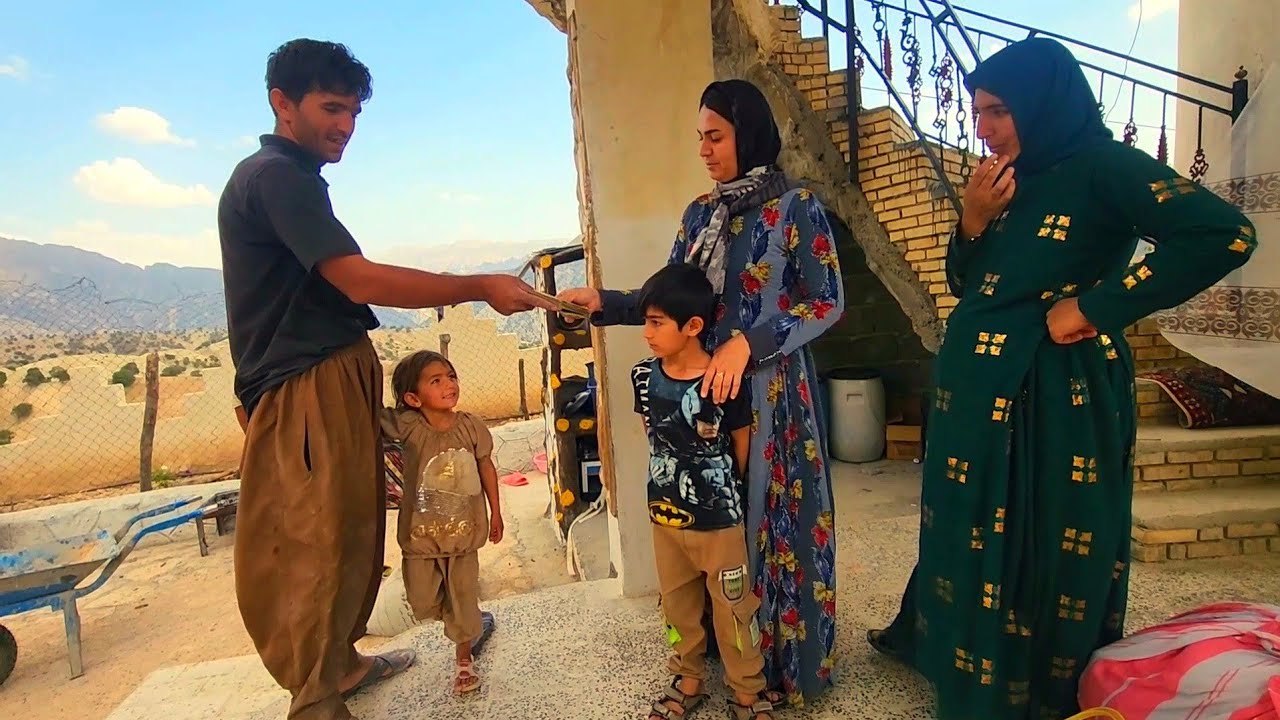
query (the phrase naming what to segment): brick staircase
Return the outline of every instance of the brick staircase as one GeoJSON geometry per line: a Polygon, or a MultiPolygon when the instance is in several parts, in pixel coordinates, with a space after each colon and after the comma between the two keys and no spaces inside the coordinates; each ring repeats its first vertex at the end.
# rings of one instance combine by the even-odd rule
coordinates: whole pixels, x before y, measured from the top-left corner
{"type": "MultiPolygon", "coordinates": [[[[1134,558],[1146,562],[1227,556],[1280,551],[1280,428],[1235,428],[1224,430],[1185,430],[1177,424],[1178,409],[1154,383],[1138,381],[1139,430],[1132,530],[1134,558]]],[[[864,194],[874,218],[911,272],[939,320],[945,319],[957,303],[946,287],[944,264],[947,241],[958,217],[920,140],[900,113],[889,106],[863,110],[857,114],[857,188],[864,194]]],[[[848,163],[851,157],[846,70],[831,70],[828,39],[802,36],[799,8],[791,5],[769,5],[774,41],[760,46],[775,48],[767,62],[784,72],[805,103],[805,111],[822,121],[830,142],[848,163]]],[[[1199,362],[1166,342],[1154,320],[1143,320],[1126,331],[1139,372],[1199,362]]],[[[931,143],[957,192],[962,192],[960,152],[931,143]]],[[[809,152],[821,155],[822,147],[809,147],[809,152]]]]}

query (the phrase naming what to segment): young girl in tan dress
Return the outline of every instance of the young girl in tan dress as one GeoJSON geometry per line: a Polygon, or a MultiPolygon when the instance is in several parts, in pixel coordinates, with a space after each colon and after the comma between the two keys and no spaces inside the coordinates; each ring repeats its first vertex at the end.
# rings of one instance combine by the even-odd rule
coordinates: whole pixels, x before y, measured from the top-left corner
{"type": "Polygon", "coordinates": [[[381,420],[384,434],[404,444],[404,497],[400,506],[397,533],[403,556],[403,578],[409,604],[418,620],[442,620],[446,637],[456,644],[457,671],[452,689],[460,694],[478,689],[482,680],[473,667],[473,645],[486,629],[479,606],[479,549],[487,542],[499,543],[504,535],[491,433],[481,419],[457,409],[460,382],[450,361],[437,352],[419,351],[402,360],[393,371],[392,384],[397,407],[384,410],[381,420]]]}

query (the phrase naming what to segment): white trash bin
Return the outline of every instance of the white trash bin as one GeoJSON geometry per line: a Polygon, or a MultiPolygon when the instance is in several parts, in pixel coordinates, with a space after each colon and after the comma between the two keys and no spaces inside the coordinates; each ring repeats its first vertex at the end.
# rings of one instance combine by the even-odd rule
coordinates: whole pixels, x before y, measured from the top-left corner
{"type": "Polygon", "coordinates": [[[873,369],[851,367],[835,369],[827,375],[827,390],[829,410],[829,422],[830,452],[835,459],[846,462],[859,463],[874,461],[883,457],[886,441],[886,414],[884,386],[879,372],[873,369]]]}

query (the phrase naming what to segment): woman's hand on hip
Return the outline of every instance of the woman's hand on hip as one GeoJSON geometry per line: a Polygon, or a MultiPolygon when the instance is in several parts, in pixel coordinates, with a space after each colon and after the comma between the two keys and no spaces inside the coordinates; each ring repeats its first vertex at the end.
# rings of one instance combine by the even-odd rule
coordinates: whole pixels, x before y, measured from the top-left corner
{"type": "Polygon", "coordinates": [[[717,404],[723,403],[727,400],[736,398],[740,390],[745,370],[751,356],[751,349],[745,335],[738,334],[716,349],[704,377],[700,392],[704,398],[709,396],[717,404]]]}
{"type": "Polygon", "coordinates": [[[1098,331],[1080,310],[1077,298],[1067,298],[1057,302],[1049,311],[1046,318],[1046,322],[1051,339],[1055,342],[1061,344],[1070,344],[1083,340],[1093,338],[1098,335],[1098,331]]]}
{"type": "Polygon", "coordinates": [[[1008,167],[1005,158],[993,154],[979,164],[964,192],[963,209],[960,229],[966,239],[971,239],[981,234],[986,228],[1005,208],[1011,200],[1016,189],[1013,167],[1008,167]]]}
{"type": "Polygon", "coordinates": [[[599,291],[593,288],[585,287],[565,290],[557,294],[557,299],[567,302],[579,305],[585,307],[593,313],[600,312],[603,306],[601,295],[599,291]]]}

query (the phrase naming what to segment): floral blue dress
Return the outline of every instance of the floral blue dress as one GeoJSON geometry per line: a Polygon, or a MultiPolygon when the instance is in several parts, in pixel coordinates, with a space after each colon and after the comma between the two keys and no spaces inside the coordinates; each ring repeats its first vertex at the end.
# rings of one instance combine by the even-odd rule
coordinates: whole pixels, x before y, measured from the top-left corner
{"type": "MultiPolygon", "coordinates": [[[[816,366],[808,344],[837,322],[844,312],[843,282],[832,235],[822,203],[809,190],[797,189],[728,219],[729,247],[725,288],[707,344],[709,352],[739,333],[745,333],[753,354],[748,368],[753,412],[753,429],[746,499],[747,534],[754,592],[762,601],[759,617],[768,685],[783,692],[792,706],[802,706],[831,685],[835,636],[835,547],[832,492],[826,444],[825,418],[816,366]]],[[[685,212],[668,262],[684,262],[690,245],[710,220],[716,206],[705,196],[694,201],[685,212]]],[[[593,320],[597,325],[640,325],[643,321],[631,292],[602,291],[603,309],[593,320]]]]}

